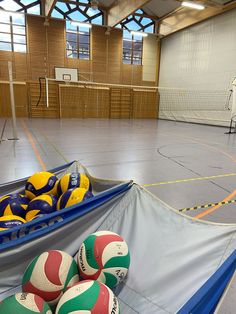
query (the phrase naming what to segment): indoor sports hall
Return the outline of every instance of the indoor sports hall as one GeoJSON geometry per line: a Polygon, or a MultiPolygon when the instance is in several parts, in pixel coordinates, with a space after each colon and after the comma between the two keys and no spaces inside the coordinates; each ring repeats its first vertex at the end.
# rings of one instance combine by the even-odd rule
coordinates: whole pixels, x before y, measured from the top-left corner
{"type": "Polygon", "coordinates": [[[236,28],[236,0],[0,0],[0,314],[31,314],[35,313],[76,314],[188,314],[236,314],[236,300],[236,28]]]}

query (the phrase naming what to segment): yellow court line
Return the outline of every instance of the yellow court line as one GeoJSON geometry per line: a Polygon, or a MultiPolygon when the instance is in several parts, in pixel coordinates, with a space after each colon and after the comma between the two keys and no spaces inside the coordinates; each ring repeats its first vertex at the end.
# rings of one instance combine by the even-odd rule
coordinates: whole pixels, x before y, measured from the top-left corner
{"type": "Polygon", "coordinates": [[[231,173],[227,174],[217,175],[215,176],[201,177],[186,179],[184,179],[172,181],[159,182],[150,184],[145,184],[142,186],[147,187],[148,187],[164,185],[179,183],[190,182],[195,181],[208,180],[220,178],[227,177],[236,176],[236,173],[231,173]]]}
{"type": "Polygon", "coordinates": [[[194,217],[194,218],[199,219],[204,217],[209,214],[213,212],[217,209],[223,206],[225,204],[221,204],[221,203],[229,201],[230,199],[236,195],[236,190],[235,190],[230,194],[221,202],[220,203],[220,204],[213,207],[195,216],[194,217]]]}
{"type": "Polygon", "coordinates": [[[25,132],[32,147],[36,157],[43,170],[46,171],[46,166],[43,160],[42,159],[40,154],[36,146],[35,142],[31,133],[27,126],[24,122],[23,120],[19,120],[21,121],[22,128],[23,126],[24,132],[25,132]]]}

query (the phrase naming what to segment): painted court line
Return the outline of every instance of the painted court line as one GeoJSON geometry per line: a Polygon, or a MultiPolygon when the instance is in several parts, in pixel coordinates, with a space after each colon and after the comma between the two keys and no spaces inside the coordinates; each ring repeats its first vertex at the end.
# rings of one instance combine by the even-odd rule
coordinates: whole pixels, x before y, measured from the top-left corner
{"type": "Polygon", "coordinates": [[[184,212],[197,210],[200,209],[204,209],[215,206],[219,205],[223,206],[224,205],[233,204],[231,203],[236,203],[236,200],[234,199],[232,200],[219,202],[215,203],[211,203],[202,205],[197,205],[193,207],[179,209],[180,212],[184,212]]]}
{"type": "Polygon", "coordinates": [[[148,187],[164,185],[180,183],[190,182],[195,181],[208,180],[220,178],[227,177],[236,176],[236,173],[230,173],[228,174],[217,175],[215,176],[201,177],[186,179],[172,181],[160,182],[149,184],[142,185],[145,187],[148,187]]]}
{"type": "Polygon", "coordinates": [[[236,190],[235,190],[230,194],[221,202],[217,205],[212,207],[205,211],[195,216],[194,217],[194,218],[199,219],[200,219],[213,212],[223,206],[225,202],[227,202],[233,197],[236,195],[236,190]]]}
{"type": "Polygon", "coordinates": [[[44,133],[39,130],[37,130],[45,139],[48,143],[56,152],[66,163],[69,163],[68,159],[67,159],[55,144],[54,142],[49,140],[49,139],[44,133]]]}
{"type": "Polygon", "coordinates": [[[23,120],[20,120],[21,122],[22,127],[27,136],[30,143],[37,159],[43,170],[46,171],[46,166],[36,146],[35,142],[31,133],[27,126],[23,120]]]}

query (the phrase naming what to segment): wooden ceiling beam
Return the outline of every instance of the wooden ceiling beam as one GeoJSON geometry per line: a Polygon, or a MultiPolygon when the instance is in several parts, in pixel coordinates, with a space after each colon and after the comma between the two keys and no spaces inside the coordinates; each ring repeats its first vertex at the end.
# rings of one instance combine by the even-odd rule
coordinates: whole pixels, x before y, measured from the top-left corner
{"type": "Polygon", "coordinates": [[[107,23],[109,27],[113,27],[132,14],[137,10],[141,8],[151,0],[117,0],[113,4],[108,11],[107,22],[107,23]]]}
{"type": "Polygon", "coordinates": [[[44,9],[45,7],[45,17],[50,17],[50,16],[57,1],[58,0],[45,0],[44,9]]]}

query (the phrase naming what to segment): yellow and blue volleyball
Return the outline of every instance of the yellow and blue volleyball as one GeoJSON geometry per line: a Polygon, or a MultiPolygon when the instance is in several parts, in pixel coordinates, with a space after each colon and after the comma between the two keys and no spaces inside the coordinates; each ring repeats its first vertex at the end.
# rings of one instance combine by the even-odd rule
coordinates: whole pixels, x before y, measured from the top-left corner
{"type": "Polygon", "coordinates": [[[15,194],[11,194],[4,196],[0,199],[0,216],[9,215],[16,215],[21,217],[24,218],[25,216],[26,209],[29,203],[29,198],[24,195],[16,193],[15,194]]]}
{"type": "Polygon", "coordinates": [[[0,231],[4,231],[15,227],[20,226],[26,222],[23,218],[15,215],[7,215],[9,216],[4,216],[0,217],[0,231]]]}
{"type": "Polygon", "coordinates": [[[39,215],[49,214],[55,211],[56,211],[57,199],[54,195],[41,195],[31,200],[26,211],[26,213],[25,217],[27,221],[31,221],[34,218],[39,215]]]}
{"type": "Polygon", "coordinates": [[[97,281],[87,280],[86,281],[82,281],[67,290],[61,298],[57,306],[55,314],[67,314],[71,313],[78,314],[118,314],[120,313],[118,301],[113,292],[105,285],[97,281]]]}
{"type": "Polygon", "coordinates": [[[57,210],[59,210],[79,203],[88,199],[92,198],[93,196],[92,192],[89,191],[83,188],[76,188],[74,189],[70,189],[61,195],[57,203],[57,210]]]}
{"type": "MultiPolygon", "coordinates": [[[[32,221],[40,218],[45,217],[45,214],[39,214],[35,216],[30,219],[29,221],[32,221]]],[[[27,220],[27,222],[28,222],[28,221],[27,220]]]]}
{"type": "Polygon", "coordinates": [[[74,173],[76,172],[72,173],[68,173],[63,176],[59,181],[57,188],[58,195],[60,195],[66,192],[67,190],[77,188],[77,187],[84,188],[87,190],[91,189],[91,185],[88,177],[84,174],[80,173],[74,173]]]}
{"type": "Polygon", "coordinates": [[[40,195],[45,194],[51,194],[56,196],[57,194],[57,184],[58,178],[53,174],[49,172],[37,172],[28,179],[25,188],[25,192],[26,196],[30,198],[30,200],[31,200],[40,195]]]}
{"type": "Polygon", "coordinates": [[[16,313],[23,314],[52,314],[52,312],[48,304],[40,297],[34,294],[30,293],[18,293],[16,294],[11,296],[3,300],[0,304],[0,313],[4,314],[18,314],[16,313]]]}

